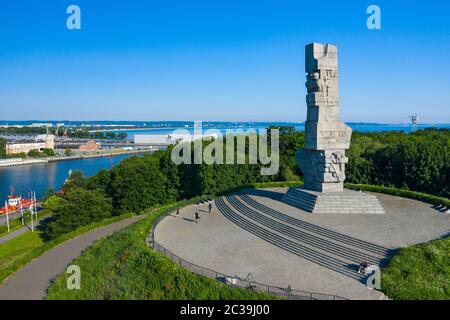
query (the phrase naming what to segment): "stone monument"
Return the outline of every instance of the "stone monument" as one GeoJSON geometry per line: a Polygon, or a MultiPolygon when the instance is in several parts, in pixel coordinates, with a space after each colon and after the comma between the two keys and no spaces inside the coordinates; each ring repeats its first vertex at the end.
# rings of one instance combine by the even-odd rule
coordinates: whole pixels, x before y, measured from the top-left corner
{"type": "Polygon", "coordinates": [[[283,201],[309,212],[338,213],[385,213],[376,196],[349,190],[344,190],[343,185],[345,178],[345,165],[348,161],[344,151],[350,147],[350,141],[352,129],[339,120],[339,104],[337,47],[330,44],[311,43],[305,47],[305,68],[307,80],[306,84],[307,92],[306,100],[307,108],[307,118],[305,124],[305,147],[297,151],[296,160],[304,176],[304,188],[290,188],[287,194],[283,197],[283,201]]]}

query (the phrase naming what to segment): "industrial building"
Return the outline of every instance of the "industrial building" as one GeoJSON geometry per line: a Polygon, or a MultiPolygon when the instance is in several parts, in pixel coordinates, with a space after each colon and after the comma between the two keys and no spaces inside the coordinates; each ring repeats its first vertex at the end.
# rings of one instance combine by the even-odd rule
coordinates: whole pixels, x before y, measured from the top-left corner
{"type": "Polygon", "coordinates": [[[38,135],[31,139],[30,138],[24,139],[9,140],[6,145],[6,154],[9,155],[24,153],[26,154],[30,151],[34,150],[43,151],[44,149],[48,149],[55,150],[55,136],[51,134],[45,134],[43,135],[38,135]]]}
{"type": "Polygon", "coordinates": [[[82,151],[96,151],[101,149],[101,144],[95,141],[96,140],[73,139],[66,139],[58,141],[58,142],[56,146],[57,149],[68,149],[82,151]]]}
{"type": "Polygon", "coordinates": [[[216,133],[211,134],[196,135],[192,134],[169,134],[163,135],[159,134],[137,135],[134,136],[134,144],[145,145],[145,144],[152,145],[169,145],[184,142],[191,142],[196,140],[207,139],[217,139],[219,135],[216,133]]]}
{"type": "Polygon", "coordinates": [[[93,140],[88,140],[86,143],[82,144],[78,147],[78,150],[83,151],[95,151],[100,150],[101,146],[100,144],[93,140]]]}

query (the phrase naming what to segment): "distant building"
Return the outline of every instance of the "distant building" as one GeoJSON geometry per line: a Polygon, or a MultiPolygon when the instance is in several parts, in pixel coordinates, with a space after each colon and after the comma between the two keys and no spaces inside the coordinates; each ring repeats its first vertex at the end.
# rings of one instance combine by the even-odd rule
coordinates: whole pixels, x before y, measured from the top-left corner
{"type": "Polygon", "coordinates": [[[33,123],[32,122],[31,127],[36,127],[51,128],[53,126],[52,123],[33,123]]]}
{"type": "Polygon", "coordinates": [[[54,135],[49,134],[47,135],[39,135],[34,137],[34,139],[22,140],[18,140],[8,141],[6,145],[6,155],[10,155],[22,153],[27,153],[33,150],[43,151],[44,149],[48,149],[55,150],[55,139],[54,135]]]}
{"type": "Polygon", "coordinates": [[[155,135],[150,134],[146,135],[134,135],[134,144],[162,145],[166,145],[175,144],[181,142],[189,142],[197,140],[206,139],[212,139],[210,138],[217,139],[219,134],[206,134],[202,135],[186,134],[177,134],[155,135]]]}
{"type": "Polygon", "coordinates": [[[95,151],[100,149],[101,147],[101,145],[93,140],[90,140],[85,143],[80,145],[78,148],[78,150],[83,151],[95,151]]]}

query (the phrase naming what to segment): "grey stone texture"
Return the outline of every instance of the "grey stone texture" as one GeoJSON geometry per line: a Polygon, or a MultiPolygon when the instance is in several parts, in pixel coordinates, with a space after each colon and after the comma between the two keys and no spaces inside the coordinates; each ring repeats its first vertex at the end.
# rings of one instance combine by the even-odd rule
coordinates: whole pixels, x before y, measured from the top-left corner
{"type": "Polygon", "coordinates": [[[283,197],[283,201],[286,203],[311,213],[330,214],[384,214],[385,210],[376,196],[361,192],[346,189],[342,191],[322,193],[301,188],[290,188],[287,193],[283,197]]]}
{"type": "Polygon", "coordinates": [[[307,106],[307,119],[305,123],[305,147],[297,152],[296,160],[304,175],[305,183],[305,188],[322,192],[333,192],[342,191],[345,178],[345,163],[349,162],[345,155],[345,151],[350,146],[351,128],[339,121],[338,65],[337,54],[337,47],[330,44],[313,43],[306,46],[305,53],[305,70],[307,74],[307,94],[306,98],[307,106]]]}
{"type": "Polygon", "coordinates": [[[307,119],[305,123],[305,146],[296,152],[296,161],[304,176],[304,188],[291,188],[281,200],[310,213],[375,214],[385,213],[383,207],[375,196],[348,190],[344,191],[345,171],[345,165],[348,161],[344,151],[350,147],[350,141],[352,129],[340,121],[339,114],[338,65],[338,51],[336,45],[313,43],[306,46],[305,53],[305,68],[307,80],[306,84],[307,92],[306,100],[307,106],[307,119]]]}

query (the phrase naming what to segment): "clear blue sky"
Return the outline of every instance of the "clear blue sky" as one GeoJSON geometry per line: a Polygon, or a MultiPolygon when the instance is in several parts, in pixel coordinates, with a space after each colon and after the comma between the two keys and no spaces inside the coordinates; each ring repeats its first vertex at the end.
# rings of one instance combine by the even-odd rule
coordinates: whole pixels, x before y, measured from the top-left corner
{"type": "Polygon", "coordinates": [[[329,42],[339,46],[341,114],[344,121],[406,122],[410,114],[417,112],[425,123],[450,123],[450,1],[423,1],[323,1],[169,0],[116,0],[112,1],[94,0],[1,0],[0,5],[0,119],[140,120],[271,121],[304,121],[306,113],[305,99],[304,46],[311,42],[329,42]],[[372,3],[380,6],[382,11],[382,30],[376,31],[366,29],[366,8],[372,3]],[[82,30],[69,31],[66,27],[66,8],[71,4],[79,5],[82,12],[82,30]]]}

